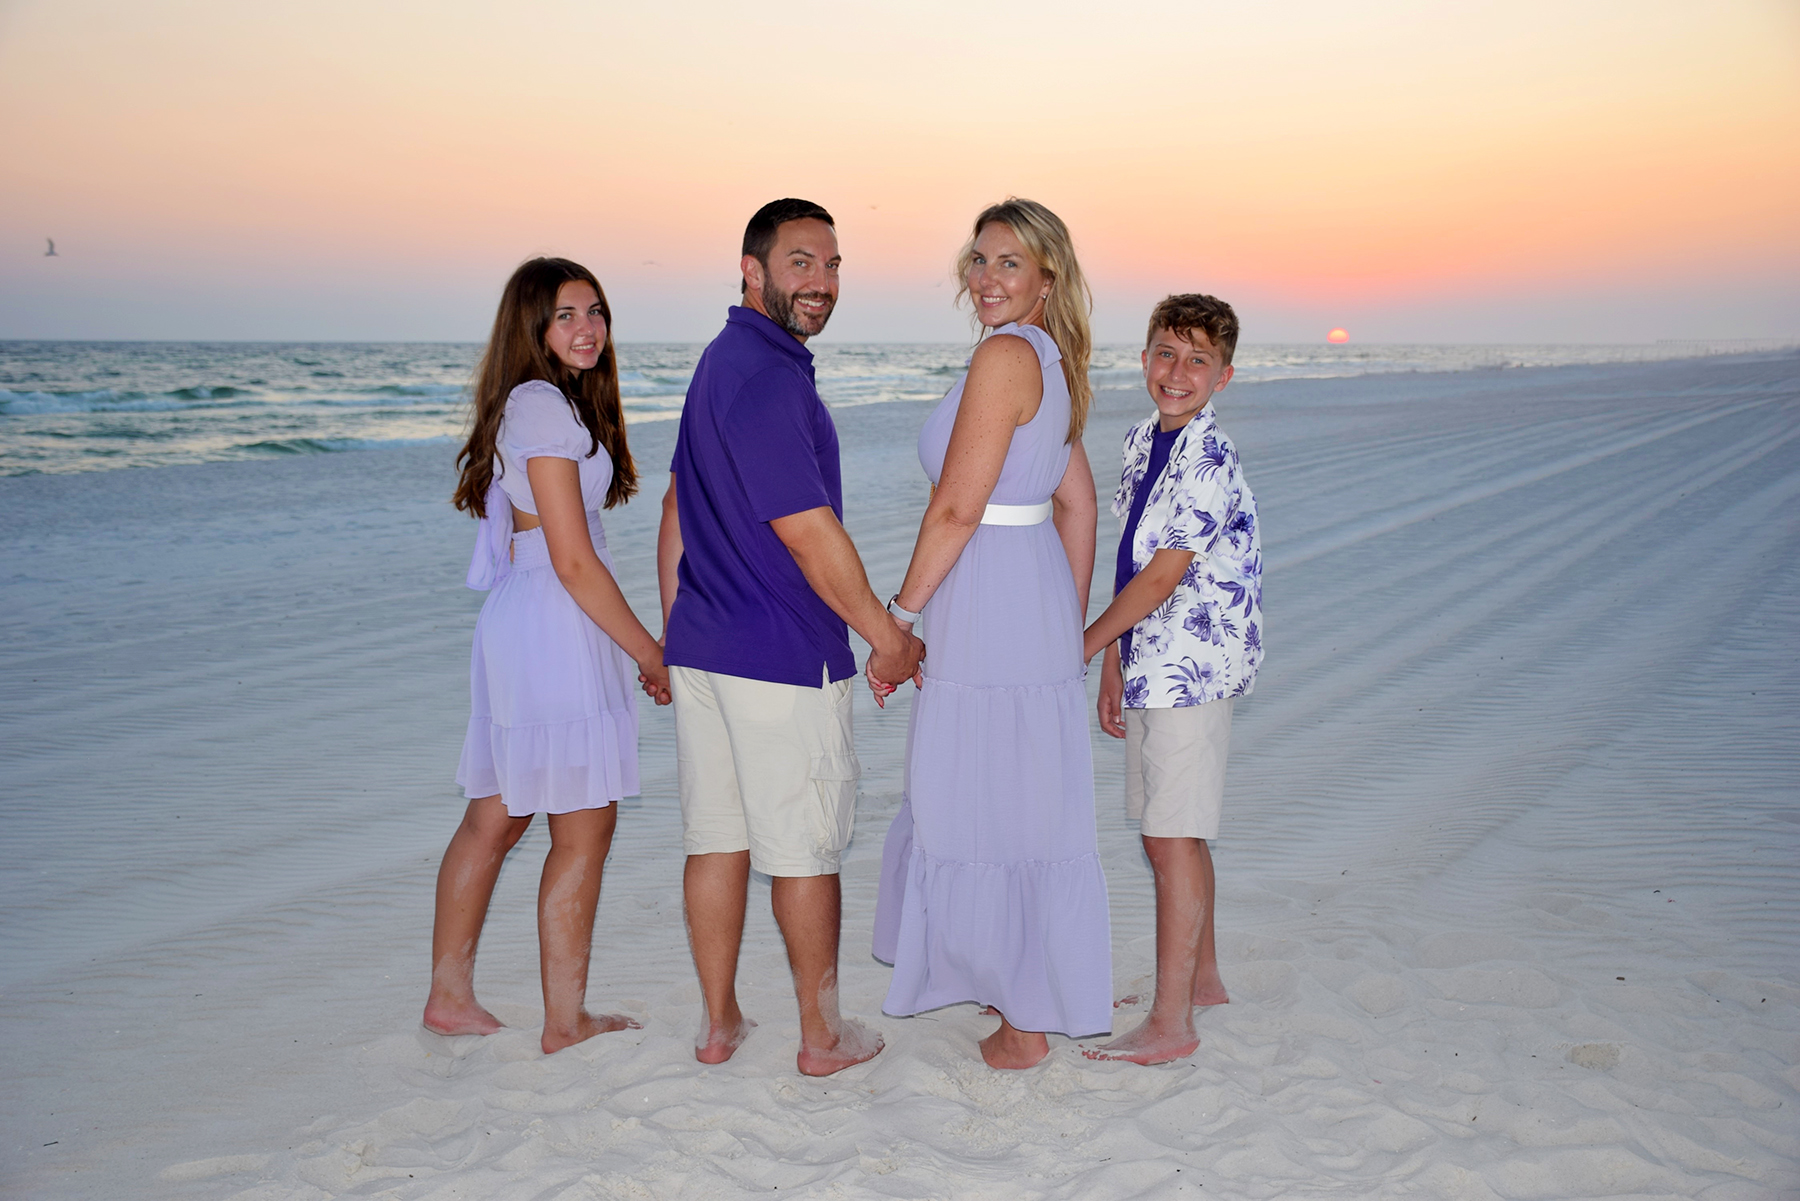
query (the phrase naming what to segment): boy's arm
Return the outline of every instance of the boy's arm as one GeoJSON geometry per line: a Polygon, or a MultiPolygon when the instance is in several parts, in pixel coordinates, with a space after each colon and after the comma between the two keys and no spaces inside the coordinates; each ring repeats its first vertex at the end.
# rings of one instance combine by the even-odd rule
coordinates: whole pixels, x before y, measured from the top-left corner
{"type": "Polygon", "coordinates": [[[1195,556],[1195,551],[1164,548],[1156,551],[1149,562],[1115,598],[1106,610],[1085,632],[1083,663],[1090,661],[1096,652],[1113,643],[1166,601],[1174,592],[1195,556]]]}

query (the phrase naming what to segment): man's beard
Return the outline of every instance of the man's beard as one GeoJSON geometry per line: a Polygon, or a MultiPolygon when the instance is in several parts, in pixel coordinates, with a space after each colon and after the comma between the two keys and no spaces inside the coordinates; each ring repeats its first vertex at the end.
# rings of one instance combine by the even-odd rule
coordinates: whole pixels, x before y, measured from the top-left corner
{"type": "Polygon", "coordinates": [[[770,279],[764,286],[763,297],[768,316],[790,334],[803,338],[817,335],[823,330],[835,306],[835,299],[823,291],[805,291],[783,294],[770,279]],[[823,300],[826,306],[824,312],[815,317],[794,310],[794,300],[802,297],[809,300],[816,299],[823,300]]]}

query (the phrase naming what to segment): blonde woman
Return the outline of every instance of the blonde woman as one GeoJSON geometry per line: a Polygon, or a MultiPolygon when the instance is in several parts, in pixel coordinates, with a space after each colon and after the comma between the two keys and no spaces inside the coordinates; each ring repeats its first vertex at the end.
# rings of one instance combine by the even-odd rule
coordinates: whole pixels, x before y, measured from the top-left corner
{"type": "Polygon", "coordinates": [[[922,428],[918,454],[934,488],[903,585],[889,609],[904,630],[917,629],[929,650],[912,710],[905,799],[886,840],[874,953],[896,967],[884,1010],[898,1017],[965,1001],[990,1006],[1002,1021],[981,1044],[983,1059],[994,1068],[1030,1068],[1048,1053],[1047,1031],[1079,1038],[1111,1029],[1110,937],[1106,887],[1097,849],[1082,649],[1086,602],[1094,562],[1097,510],[1093,479],[1080,439],[1088,408],[1089,294],[1064,223],[1040,203],[1011,198],[982,211],[958,259],[958,277],[984,335],[963,375],[922,428]]]}

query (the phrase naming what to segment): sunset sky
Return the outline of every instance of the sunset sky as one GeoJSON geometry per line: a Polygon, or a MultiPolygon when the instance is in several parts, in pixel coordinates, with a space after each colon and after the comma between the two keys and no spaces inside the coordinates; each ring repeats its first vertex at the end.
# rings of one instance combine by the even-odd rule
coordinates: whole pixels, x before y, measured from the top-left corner
{"type": "Polygon", "coordinates": [[[257,6],[208,0],[0,0],[0,338],[480,339],[509,269],[531,253],[562,253],[591,265],[609,291],[621,340],[705,340],[736,294],[738,238],[751,210],[780,194],[814,198],[835,212],[845,263],[832,340],[954,340],[968,321],[952,308],[948,264],[975,211],[1010,192],[1046,202],[1070,223],[1097,295],[1096,334],[1103,342],[1138,339],[1148,307],[1169,290],[1210,290],[1239,306],[1249,341],[1320,341],[1337,325],[1358,341],[1645,341],[1660,338],[1800,338],[1800,5],[1788,0],[1454,3],[950,3],[429,3],[331,0],[257,6]]]}

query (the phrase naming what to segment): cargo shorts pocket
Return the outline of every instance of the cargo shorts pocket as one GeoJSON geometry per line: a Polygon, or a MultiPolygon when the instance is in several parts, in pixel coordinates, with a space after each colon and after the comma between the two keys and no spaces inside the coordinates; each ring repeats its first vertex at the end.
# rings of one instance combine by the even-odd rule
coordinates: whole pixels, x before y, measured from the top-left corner
{"type": "Polygon", "coordinates": [[[834,858],[848,845],[853,829],[856,789],[860,774],[860,762],[854,753],[826,753],[812,755],[811,780],[815,803],[813,830],[818,854],[834,858]]]}

